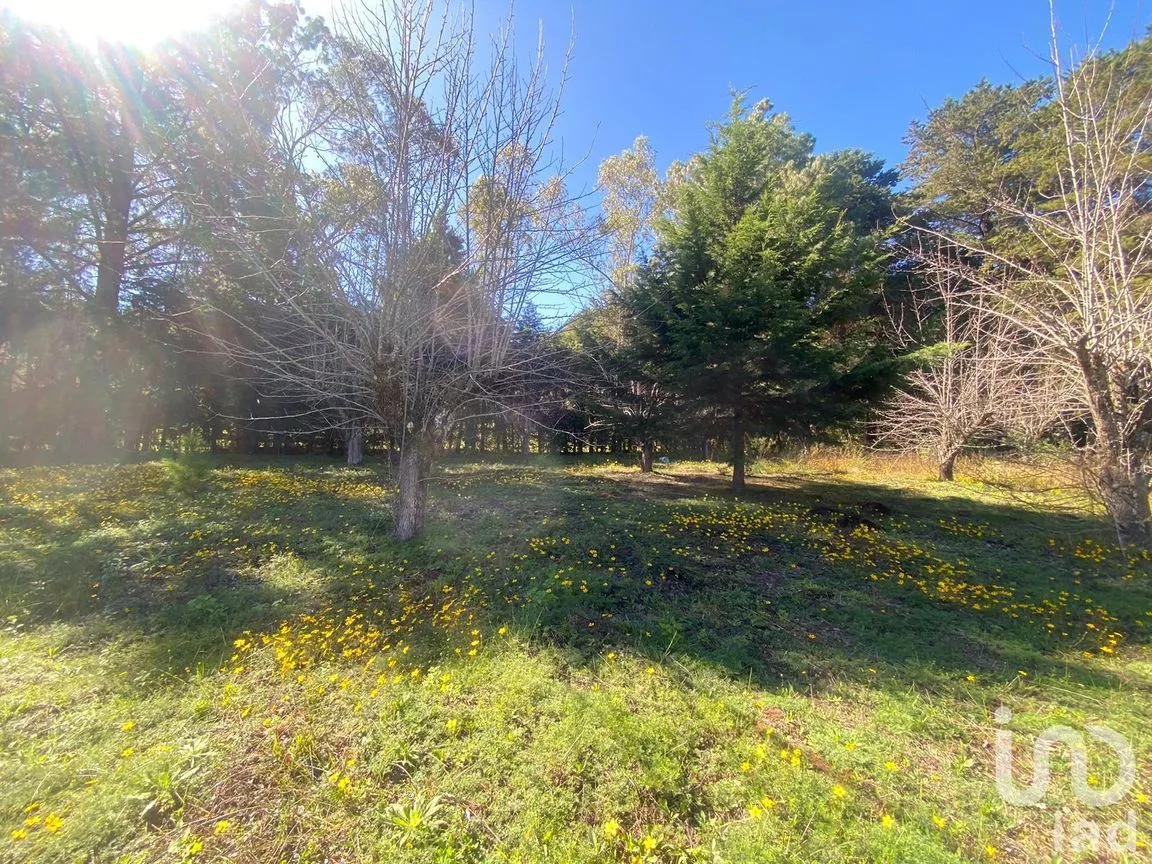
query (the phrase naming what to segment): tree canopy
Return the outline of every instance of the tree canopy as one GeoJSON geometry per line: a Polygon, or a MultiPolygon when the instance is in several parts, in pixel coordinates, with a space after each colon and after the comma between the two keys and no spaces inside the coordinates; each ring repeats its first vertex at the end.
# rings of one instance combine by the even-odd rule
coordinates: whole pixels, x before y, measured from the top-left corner
{"type": "Polygon", "coordinates": [[[668,192],[669,210],[658,222],[654,256],[633,287],[622,291],[624,302],[649,336],[648,354],[669,375],[697,415],[730,431],[735,468],[734,486],[743,486],[744,436],[754,430],[771,435],[809,434],[854,414],[879,382],[883,347],[878,345],[871,315],[884,287],[884,229],[894,221],[891,192],[897,176],[879,161],[855,150],[815,156],[811,137],[794,131],[788,116],[774,112],[766,101],[747,108],[742,97],[735,97],[726,121],[713,127],[710,149],[692,159],[681,182],[668,192]]]}
{"type": "Polygon", "coordinates": [[[249,0],[207,29],[146,51],[107,43],[94,48],[0,12],[0,445],[4,461],[92,459],[170,448],[189,438],[216,449],[318,449],[362,459],[365,449],[395,458],[403,492],[398,537],[419,533],[431,463],[449,450],[631,453],[650,471],[657,453],[728,456],[736,489],[744,485],[747,446],[835,438],[889,442],[938,454],[946,478],[956,454],[979,438],[1005,447],[1056,438],[1085,461],[1109,510],[1146,525],[1147,465],[1152,453],[1148,96],[1152,88],[1152,39],[1054,68],[1052,75],[1003,86],[984,81],[912,123],[900,172],[860,149],[827,151],[769,102],[735,94],[702,151],[660,171],[659,144],[643,135],[600,164],[594,194],[579,190],[556,135],[564,74],[550,80],[542,55],[518,60],[508,26],[485,49],[465,6],[418,0],[347,9],[332,22],[306,16],[298,4],[249,0]],[[541,320],[542,303],[559,296],[562,320],[541,320]]]}

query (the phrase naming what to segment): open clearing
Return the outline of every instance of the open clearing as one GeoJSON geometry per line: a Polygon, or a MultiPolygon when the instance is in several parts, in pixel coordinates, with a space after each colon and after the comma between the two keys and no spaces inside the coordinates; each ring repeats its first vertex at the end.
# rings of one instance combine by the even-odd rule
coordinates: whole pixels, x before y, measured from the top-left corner
{"type": "MultiPolygon", "coordinates": [[[[833,471],[769,465],[735,503],[715,466],[679,465],[649,476],[618,466],[451,464],[433,480],[430,526],[420,542],[399,546],[388,539],[388,466],[346,468],[326,460],[288,459],[40,468],[0,471],[0,812],[3,861],[500,862],[1042,861],[1052,858],[1054,820],[1090,816],[1104,824],[1134,811],[1146,855],[1152,604],[1149,561],[1125,562],[1097,518],[1033,506],[979,483],[940,484],[864,462],[833,471]],[[1106,811],[1078,809],[1061,755],[1045,810],[1008,807],[995,790],[995,708],[1013,711],[1018,783],[1031,777],[1030,736],[1051,725],[1105,723],[1134,743],[1140,768],[1133,793],[1106,811]]],[[[1093,749],[1089,783],[1107,786],[1117,767],[1093,749]]]]}

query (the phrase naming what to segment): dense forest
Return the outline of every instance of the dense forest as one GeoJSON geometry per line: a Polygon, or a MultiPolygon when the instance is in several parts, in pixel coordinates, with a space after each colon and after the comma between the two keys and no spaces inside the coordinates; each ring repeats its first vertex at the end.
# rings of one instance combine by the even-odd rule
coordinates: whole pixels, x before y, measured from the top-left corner
{"type": "Polygon", "coordinates": [[[931,453],[947,481],[962,448],[979,445],[1027,455],[1046,448],[1076,461],[1126,544],[1149,541],[1148,470],[1152,453],[1152,38],[1065,66],[1056,52],[1051,76],[998,87],[984,82],[910,125],[907,162],[894,167],[861,150],[825,151],[770,102],[734,93],[702,152],[661,172],[647,138],[601,164],[597,190],[576,189],[553,134],[562,91],[539,57],[518,63],[507,34],[488,44],[465,13],[417,0],[322,21],[291,5],[253,0],[206,31],[144,50],[104,43],[93,50],[3,12],[0,25],[0,461],[92,461],[171,449],[334,453],[355,464],[368,452],[393,457],[400,490],[395,532],[403,540],[423,528],[425,479],[442,453],[630,453],[649,471],[659,455],[729,459],[740,491],[749,453],[793,441],[846,440],[931,453]],[[561,321],[541,318],[541,297],[567,310],[561,321]]]}

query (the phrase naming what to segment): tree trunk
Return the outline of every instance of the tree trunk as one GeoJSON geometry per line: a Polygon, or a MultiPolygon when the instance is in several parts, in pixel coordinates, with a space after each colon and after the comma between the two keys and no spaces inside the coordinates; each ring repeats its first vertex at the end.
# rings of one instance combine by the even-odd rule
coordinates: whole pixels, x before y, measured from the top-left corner
{"type": "Polygon", "coordinates": [[[1109,459],[1109,453],[1100,453],[1101,463],[1098,470],[1097,484],[1105,507],[1114,524],[1120,546],[1126,549],[1130,547],[1148,547],[1152,541],[1152,515],[1149,508],[1149,478],[1139,465],[1130,465],[1122,458],[1118,460],[1109,459]]]}
{"type": "Polygon", "coordinates": [[[356,425],[347,433],[346,446],[346,457],[347,465],[352,466],[357,466],[363,463],[363,427],[356,425]]]}
{"type": "Polygon", "coordinates": [[[745,487],[745,432],[743,419],[737,415],[734,426],[732,439],[733,455],[733,476],[732,487],[734,492],[739,493],[743,492],[745,487]]]}
{"type": "Polygon", "coordinates": [[[641,444],[641,469],[642,473],[649,473],[653,471],[654,453],[655,446],[653,441],[649,440],[644,440],[641,444]]]}
{"type": "Polygon", "coordinates": [[[944,455],[941,459],[938,466],[939,480],[949,482],[954,481],[954,477],[955,463],[958,456],[958,451],[953,451],[944,455]]]}
{"type": "Polygon", "coordinates": [[[98,225],[96,281],[91,303],[91,329],[86,340],[85,353],[79,376],[79,393],[73,413],[75,421],[70,443],[73,454],[85,459],[106,455],[111,446],[111,432],[107,410],[111,394],[111,357],[120,296],[126,264],[130,216],[133,197],[133,148],[122,134],[110,170],[106,202],[98,225]]]}
{"type": "Polygon", "coordinates": [[[423,432],[414,432],[404,436],[400,446],[400,455],[398,473],[399,487],[394,517],[394,539],[403,542],[418,536],[423,531],[426,507],[426,484],[431,455],[431,448],[423,432]]]}
{"type": "Polygon", "coordinates": [[[522,456],[527,457],[531,455],[531,447],[530,432],[525,428],[521,433],[521,452],[522,456]]]}
{"type": "Polygon", "coordinates": [[[109,175],[102,199],[102,209],[97,242],[97,277],[93,300],[99,314],[111,318],[117,313],[122,283],[126,265],[132,205],[135,194],[135,149],[125,129],[116,136],[108,169],[109,175]]]}
{"type": "Polygon", "coordinates": [[[1149,509],[1149,478],[1146,471],[1147,443],[1140,428],[1125,432],[1127,427],[1144,425],[1124,422],[1127,395],[1123,386],[1116,383],[1107,364],[1080,345],[1077,355],[1087,387],[1089,405],[1094,427],[1097,488],[1115,528],[1119,544],[1124,548],[1131,546],[1149,547],[1152,543],[1152,520],[1149,509]]]}

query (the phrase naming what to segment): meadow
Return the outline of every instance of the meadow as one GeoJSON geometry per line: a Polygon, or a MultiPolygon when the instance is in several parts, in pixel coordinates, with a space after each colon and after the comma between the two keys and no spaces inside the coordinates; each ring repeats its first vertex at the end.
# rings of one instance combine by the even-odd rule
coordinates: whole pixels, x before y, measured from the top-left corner
{"type": "MultiPolygon", "coordinates": [[[[389,541],[391,481],[386,463],[349,468],[324,458],[155,460],[137,463],[0,470],[0,862],[660,862],[904,862],[1146,860],[1149,840],[1152,560],[1120,554],[1103,520],[1072,499],[1029,491],[1008,472],[961,464],[958,484],[933,482],[925,466],[871,458],[759,464],[742,499],[730,498],[721,465],[676,463],[649,475],[618,465],[532,459],[519,464],[447,463],[432,480],[430,527],[417,543],[389,541]],[[1096,811],[1079,803],[1069,787],[1066,752],[1053,759],[1052,786],[1042,808],[1006,805],[994,785],[996,708],[1011,708],[1019,783],[1032,776],[1031,737],[1052,724],[1104,724],[1128,738],[1139,759],[1135,786],[1122,802],[1096,811]],[[1131,810],[1139,832],[1131,852],[1055,849],[1056,824],[1124,819],[1131,810]]],[[[1106,788],[1119,767],[1093,745],[1088,784],[1106,788]]]]}

